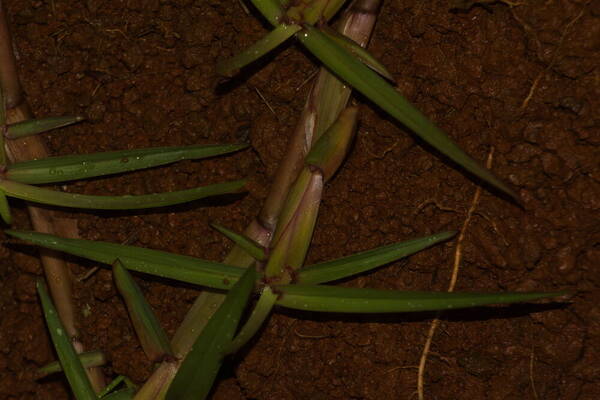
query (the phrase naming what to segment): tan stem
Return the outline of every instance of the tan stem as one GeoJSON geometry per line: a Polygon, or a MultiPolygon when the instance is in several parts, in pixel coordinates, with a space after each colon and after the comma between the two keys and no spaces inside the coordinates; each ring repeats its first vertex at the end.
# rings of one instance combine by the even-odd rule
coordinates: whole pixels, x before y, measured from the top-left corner
{"type": "MultiPolygon", "coordinates": [[[[65,329],[71,338],[75,349],[79,352],[83,352],[83,345],[77,340],[78,332],[76,326],[75,310],[72,299],[72,278],[69,270],[64,260],[55,251],[40,249],[40,256],[52,298],[65,329]]],[[[24,98],[19,81],[13,49],[5,11],[0,2],[0,81],[6,98],[7,110],[7,123],[16,123],[33,118],[33,116],[24,98]]],[[[28,209],[34,229],[39,232],[69,236],[73,237],[76,230],[72,222],[55,217],[52,211],[28,204],[28,209]]],[[[6,140],[6,151],[11,162],[30,160],[48,157],[48,151],[43,141],[39,137],[33,136],[29,138],[6,140]]],[[[94,368],[88,371],[95,390],[100,391],[104,386],[104,380],[100,369],[94,368]]]]}
{"type": "MultiPolygon", "coordinates": [[[[292,184],[295,180],[303,167],[303,161],[311,147],[325,131],[338,117],[340,113],[347,105],[352,90],[324,68],[321,68],[314,84],[309,94],[303,111],[288,145],[285,156],[279,166],[270,191],[258,218],[267,228],[274,229],[280,212],[292,184]]],[[[356,0],[351,3],[340,22],[337,30],[362,46],[366,46],[373,30],[381,0],[356,0]]]]}
{"type": "MultiPolygon", "coordinates": [[[[288,143],[288,147],[274,178],[270,191],[258,216],[246,230],[245,234],[265,247],[269,246],[280,214],[290,189],[304,166],[304,159],[313,144],[338,117],[339,113],[345,108],[349,99],[351,90],[322,66],[312,88],[296,128],[288,143]]],[[[178,356],[184,357],[193,343],[213,311],[208,313],[199,311],[208,304],[210,309],[216,310],[226,297],[223,293],[204,292],[198,298],[175,335],[178,356]]],[[[372,32],[381,0],[354,0],[342,17],[338,31],[365,47],[372,32]]],[[[165,386],[169,384],[177,370],[172,363],[163,363],[159,367],[136,395],[134,400],[142,400],[162,398],[166,390],[165,386]],[[162,390],[156,389],[162,386],[162,390]]],[[[225,260],[229,264],[248,267],[253,260],[248,256],[240,253],[240,249],[236,245],[225,260]]]]}
{"type": "Polygon", "coordinates": [[[4,90],[4,94],[6,98],[6,105],[8,109],[13,108],[22,103],[22,91],[18,77],[10,33],[6,22],[7,20],[4,8],[0,0],[0,84],[4,90]]]}

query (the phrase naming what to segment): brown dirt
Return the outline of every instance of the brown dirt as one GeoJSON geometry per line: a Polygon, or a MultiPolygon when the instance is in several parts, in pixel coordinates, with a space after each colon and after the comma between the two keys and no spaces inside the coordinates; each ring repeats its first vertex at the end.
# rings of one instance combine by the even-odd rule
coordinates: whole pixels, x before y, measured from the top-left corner
{"type": "MultiPolygon", "coordinates": [[[[434,339],[425,377],[427,399],[595,399],[600,397],[600,276],[596,267],[600,259],[599,91],[600,1],[525,0],[513,8],[497,1],[465,11],[449,11],[448,2],[385,1],[370,50],[397,76],[400,90],[477,158],[483,161],[491,146],[496,149],[493,170],[516,187],[524,200],[525,211],[485,191],[468,231],[457,290],[569,290],[576,293],[571,305],[521,305],[446,313],[434,339]]],[[[47,136],[53,154],[83,153],[145,146],[250,141],[254,149],[220,159],[180,164],[121,176],[77,182],[64,187],[69,191],[94,194],[141,193],[170,190],[244,176],[250,177],[249,194],[237,200],[200,202],[166,211],[77,213],[81,237],[121,242],[133,235],[135,244],[219,261],[231,245],[206,225],[213,220],[240,231],[257,212],[308,90],[302,83],[318,68],[296,46],[290,45],[250,69],[243,77],[223,86],[213,70],[215,63],[257,40],[266,30],[260,20],[244,12],[237,2],[174,0],[89,0],[85,2],[17,0],[7,2],[23,84],[32,107],[38,116],[81,113],[89,116],[89,122],[47,136]]],[[[289,312],[275,314],[253,345],[231,363],[213,396],[217,399],[412,399],[416,388],[416,368],[433,314],[357,317],[289,312]]],[[[328,185],[309,261],[323,260],[436,231],[460,228],[476,186],[460,172],[433,156],[397,125],[368,104],[362,107],[361,128],[352,154],[338,176],[328,185]]],[[[59,399],[68,397],[66,386],[58,376],[35,382],[34,368],[54,359],[33,286],[41,270],[33,249],[0,247],[2,261],[0,300],[0,399],[59,399]]],[[[110,360],[106,375],[124,374],[141,383],[152,369],[141,351],[107,269],[76,286],[83,341],[89,349],[103,349],[110,360]]],[[[450,242],[343,284],[354,286],[394,289],[445,290],[449,281],[455,242],[450,242]]],[[[139,281],[169,334],[174,332],[197,292],[175,283],[143,278],[139,281]]],[[[15,203],[16,228],[29,228],[24,207],[15,203]]],[[[74,275],[83,274],[92,264],[70,259],[74,275]]]]}

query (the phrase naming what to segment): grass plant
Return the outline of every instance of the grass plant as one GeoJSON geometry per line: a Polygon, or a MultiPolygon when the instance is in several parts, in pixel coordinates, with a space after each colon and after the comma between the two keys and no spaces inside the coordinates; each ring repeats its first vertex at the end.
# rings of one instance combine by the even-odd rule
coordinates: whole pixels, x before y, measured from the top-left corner
{"type": "MultiPolygon", "coordinates": [[[[347,105],[352,87],[466,171],[513,198],[518,197],[508,186],[468,155],[403,97],[391,84],[392,78],[386,68],[364,49],[379,7],[378,0],[356,0],[346,8],[335,30],[326,25],[347,2],[340,0],[251,0],[254,6],[274,28],[266,37],[242,53],[220,64],[217,70],[228,77],[293,36],[325,65],[314,84],[298,127],[291,137],[288,152],[275,178],[273,187],[260,214],[244,233],[237,233],[215,223],[214,228],[234,242],[235,246],[223,263],[120,244],[62,237],[49,233],[6,230],[8,235],[38,246],[99,262],[111,267],[117,288],[124,300],[137,335],[148,358],[159,365],[152,376],[139,390],[120,377],[100,391],[94,388],[85,367],[102,363],[102,353],[77,354],[42,281],[37,286],[47,324],[60,362],[43,368],[40,374],[63,370],[77,399],[201,399],[207,397],[225,357],[240,350],[256,333],[276,307],[321,312],[350,313],[391,313],[442,310],[527,301],[559,296],[564,292],[513,292],[491,293],[403,291],[348,288],[325,284],[369,271],[451,239],[456,232],[443,232],[381,247],[314,265],[305,265],[326,182],[334,177],[349,151],[357,126],[359,108],[347,105]],[[202,293],[174,337],[170,341],[129,271],[133,271],[218,290],[202,293]]],[[[88,209],[126,209],[164,207],[208,196],[236,192],[243,188],[243,180],[169,193],[134,196],[90,196],[60,192],[32,186],[120,173],[184,160],[216,156],[242,150],[246,145],[225,145],[141,149],[82,156],[56,157],[10,164],[2,151],[3,173],[0,179],[1,212],[6,222],[10,222],[10,209],[5,197],[15,197],[38,203],[88,209]]],[[[0,119],[3,137],[37,133],[79,121],[79,117],[64,117],[11,125],[0,119]]]]}

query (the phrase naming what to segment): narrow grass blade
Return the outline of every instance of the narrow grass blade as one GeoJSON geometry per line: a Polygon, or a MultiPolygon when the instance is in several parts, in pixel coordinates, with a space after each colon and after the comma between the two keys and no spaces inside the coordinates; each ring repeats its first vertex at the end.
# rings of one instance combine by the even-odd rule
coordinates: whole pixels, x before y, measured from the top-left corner
{"type": "Polygon", "coordinates": [[[230,145],[211,145],[160,147],[99,153],[92,154],[44,158],[44,159],[21,162],[10,165],[7,170],[6,179],[22,183],[37,184],[61,182],[132,171],[158,166],[189,159],[199,159],[221,155],[237,151],[246,148],[247,144],[232,144],[230,145]]]}
{"type": "MultiPolygon", "coordinates": [[[[265,254],[268,254],[267,246],[268,248],[272,235],[272,231],[264,226],[255,218],[246,228],[243,235],[253,241],[264,250],[265,254]]],[[[224,263],[241,267],[246,268],[253,264],[255,261],[246,251],[236,246],[231,249],[231,250],[225,257],[223,260],[224,263]]]]}
{"type": "Polygon", "coordinates": [[[260,261],[264,261],[266,257],[264,248],[257,243],[253,240],[244,235],[236,233],[218,224],[212,223],[211,226],[239,246],[256,260],[260,261]]]}
{"type": "Polygon", "coordinates": [[[351,39],[324,25],[320,29],[327,37],[345,49],[370,68],[385,78],[391,81],[395,81],[392,75],[383,64],[376,59],[370,52],[351,39]]]}
{"type": "Polygon", "coordinates": [[[238,334],[229,345],[226,350],[227,355],[235,353],[243,347],[259,330],[266,320],[277,300],[278,295],[273,292],[268,286],[263,289],[254,309],[246,322],[238,334]]]}
{"type": "Polygon", "coordinates": [[[316,284],[328,282],[344,278],[370,270],[395,261],[401,258],[406,257],[431,246],[449,239],[454,236],[457,232],[443,232],[437,234],[407,241],[384,246],[354,254],[350,256],[305,267],[300,270],[297,276],[297,282],[303,284],[316,284]]]}
{"type": "Polygon", "coordinates": [[[167,355],[173,355],[168,337],[162,328],[151,307],[147,302],[138,286],[120,260],[117,259],[113,265],[113,274],[117,287],[125,302],[134,327],[143,349],[149,360],[153,362],[161,361],[167,355]]]}
{"type": "MultiPolygon", "coordinates": [[[[106,362],[106,357],[102,352],[98,351],[91,351],[78,354],[79,359],[82,364],[84,368],[97,367],[104,365],[106,362]]],[[[51,374],[63,371],[62,367],[59,361],[54,361],[38,369],[37,372],[38,373],[37,380],[51,374]]]]}
{"type": "MultiPolygon", "coordinates": [[[[297,126],[290,139],[287,152],[281,163],[275,176],[270,192],[258,217],[265,226],[274,227],[290,187],[301,170],[304,162],[304,157],[312,145],[338,117],[340,112],[345,108],[350,95],[351,88],[329,72],[322,66],[308,97],[303,111],[297,126]]],[[[339,30],[343,33],[362,45],[366,45],[374,24],[379,4],[378,0],[362,0],[358,2],[353,2],[344,13],[339,22],[339,30]]]]}
{"type": "Polygon", "coordinates": [[[128,195],[122,196],[100,196],[77,194],[56,191],[5,180],[0,180],[0,190],[4,191],[8,196],[43,204],[65,207],[90,209],[123,210],[152,208],[161,207],[184,203],[212,196],[238,192],[244,187],[245,180],[241,180],[211,185],[185,190],[171,192],[132,196],[128,195]]]}
{"type": "Polygon", "coordinates": [[[310,311],[348,313],[387,313],[431,311],[475,307],[493,304],[501,304],[530,301],[545,298],[555,297],[567,294],[563,292],[514,292],[492,293],[438,292],[419,292],[365,289],[351,288],[321,285],[300,285],[289,285],[275,286],[273,290],[281,294],[276,304],[289,308],[310,311]]]}
{"type": "Polygon", "coordinates": [[[96,395],[87,376],[83,366],[73,347],[59,318],[56,310],[50,298],[45,285],[42,280],[38,280],[37,285],[37,290],[41,300],[42,306],[52,341],[54,345],[59,359],[72,391],[77,400],[96,400],[96,395]]]}
{"type": "Polygon", "coordinates": [[[433,147],[471,173],[514,198],[518,199],[516,193],[466,153],[382,78],[317,29],[309,25],[305,25],[305,29],[297,34],[300,41],[314,55],[342,79],[367,97],[400,122],[404,124],[433,147]]]}
{"type": "Polygon", "coordinates": [[[231,77],[237,73],[243,67],[253,62],[277,47],[303,28],[298,25],[282,23],[257,42],[237,55],[225,61],[221,62],[217,65],[216,69],[219,74],[227,77],[231,77]]]}
{"type": "Polygon", "coordinates": [[[277,0],[251,0],[252,3],[267,20],[274,26],[278,24],[279,19],[283,14],[280,2],[277,0]]]}
{"type": "MultiPolygon", "coordinates": [[[[317,96],[311,96],[309,99],[314,105],[316,112],[316,125],[314,131],[313,143],[318,139],[323,132],[333,123],[343,108],[345,108],[351,92],[351,87],[344,82],[341,81],[323,65],[314,86],[314,92],[317,96]]],[[[374,26],[380,4],[380,0],[361,0],[352,2],[343,14],[337,28],[340,34],[350,38],[365,48],[374,26]]]]}
{"type": "Polygon", "coordinates": [[[1,191],[0,192],[0,215],[5,223],[9,225],[11,224],[12,220],[10,209],[10,204],[9,206],[8,200],[5,194],[1,191]]]}
{"type": "MultiPolygon", "coordinates": [[[[193,344],[201,330],[225,298],[225,294],[212,291],[202,291],[188,311],[184,319],[175,333],[171,342],[177,357],[186,354],[193,344]]],[[[254,264],[255,260],[240,248],[237,245],[224,259],[224,263],[246,269],[254,264]]],[[[267,243],[271,236],[271,232],[255,220],[250,223],[243,235],[254,239],[262,246],[267,243]]]]}
{"type": "MultiPolygon", "coordinates": [[[[340,111],[344,108],[349,96],[350,89],[322,67],[308,100],[300,122],[292,135],[287,153],[277,173],[271,190],[259,215],[244,233],[266,247],[272,236],[272,232],[290,187],[300,171],[303,167],[304,157],[312,142],[336,119],[340,111]]],[[[197,299],[173,338],[173,348],[179,354],[185,354],[194,342],[198,332],[223,300],[225,294],[203,291],[197,299]]],[[[341,18],[340,23],[343,32],[361,44],[367,41],[374,23],[379,0],[361,0],[353,3],[341,18]]],[[[149,381],[140,391],[140,395],[147,393],[163,393],[159,388],[167,384],[170,380],[171,364],[163,363],[149,381]]],[[[249,266],[253,260],[246,253],[236,246],[225,259],[229,265],[249,266]]],[[[281,7],[286,7],[292,0],[280,0],[281,7]]]]}
{"type": "Polygon", "coordinates": [[[319,168],[323,174],[323,179],[326,181],[332,177],[341,165],[347,154],[356,129],[358,110],[355,106],[344,109],[336,121],[319,139],[308,154],[305,160],[306,164],[319,168]]]}
{"type": "Polygon", "coordinates": [[[103,389],[101,393],[99,393],[98,397],[103,400],[109,399],[114,400],[123,400],[132,398],[133,394],[135,394],[136,387],[130,379],[123,375],[119,375],[103,389]],[[116,388],[123,383],[126,385],[126,388],[115,391],[115,387],[116,388]]]}
{"type": "Polygon", "coordinates": [[[59,117],[52,117],[28,120],[9,125],[7,129],[6,136],[7,138],[12,139],[21,138],[34,135],[70,125],[83,121],[85,117],[77,116],[63,116],[59,117]]]}
{"type": "Polygon", "coordinates": [[[170,279],[221,289],[229,289],[239,278],[244,273],[245,269],[224,264],[181,255],[137,247],[99,241],[63,238],[45,233],[5,230],[8,235],[24,240],[39,246],[67,253],[111,266],[118,258],[127,269],[170,279]]]}
{"type": "Polygon", "coordinates": [[[238,325],[240,319],[252,292],[258,275],[253,267],[247,269],[244,274],[229,292],[223,303],[210,320],[183,361],[179,370],[168,390],[166,396],[166,400],[194,400],[203,399],[207,397],[225,356],[225,349],[230,344],[238,325]]]}

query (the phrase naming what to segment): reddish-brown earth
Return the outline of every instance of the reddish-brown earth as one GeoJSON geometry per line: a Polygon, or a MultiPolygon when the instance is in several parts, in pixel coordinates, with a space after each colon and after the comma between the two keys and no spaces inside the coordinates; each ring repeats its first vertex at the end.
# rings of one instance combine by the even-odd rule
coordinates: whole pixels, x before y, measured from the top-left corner
{"type": "MultiPolygon", "coordinates": [[[[445,313],[435,336],[425,375],[426,399],[600,399],[600,238],[599,99],[600,1],[522,0],[516,6],[486,1],[467,10],[450,10],[447,1],[385,1],[370,49],[397,77],[399,89],[475,157],[484,161],[491,147],[495,149],[493,171],[516,187],[524,202],[524,210],[485,190],[467,233],[457,290],[567,290],[576,293],[569,305],[520,305],[445,313]]],[[[76,218],[82,238],[121,242],[132,236],[135,244],[219,261],[231,245],[207,225],[211,220],[241,231],[259,209],[308,91],[305,82],[317,68],[312,59],[291,42],[231,83],[222,84],[214,71],[215,63],[256,41],[267,29],[255,15],[247,15],[237,1],[147,0],[6,0],[22,81],[29,101],[37,116],[85,114],[88,122],[46,136],[53,155],[83,153],[147,146],[249,141],[253,149],[224,158],[179,164],[126,175],[78,182],[64,186],[68,191],[92,194],[146,193],[179,189],[245,176],[250,179],[248,195],[222,203],[210,201],[144,212],[62,212],[76,218]]],[[[214,394],[214,399],[411,399],[415,396],[418,363],[433,314],[356,317],[287,312],[275,314],[253,344],[229,363],[214,394]]],[[[309,262],[328,259],[377,246],[438,231],[461,228],[477,185],[432,154],[403,129],[367,103],[361,106],[361,123],[354,149],[340,173],[327,187],[309,262]]],[[[22,246],[0,247],[0,399],[67,399],[68,389],[60,376],[34,381],[35,368],[54,359],[33,284],[42,271],[34,249],[22,246]]],[[[74,288],[85,347],[105,351],[110,362],[105,368],[106,375],[125,374],[139,383],[148,377],[153,367],[144,357],[108,270],[102,270],[74,288]]],[[[456,242],[452,241],[342,284],[351,286],[393,289],[447,290],[456,242]]],[[[193,288],[139,276],[140,283],[168,333],[172,334],[198,292],[193,288]]],[[[16,228],[30,228],[23,204],[15,203],[14,218],[16,228]]],[[[69,258],[74,276],[84,274],[93,264],[69,258]]]]}

